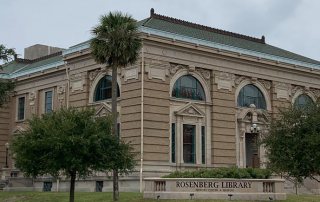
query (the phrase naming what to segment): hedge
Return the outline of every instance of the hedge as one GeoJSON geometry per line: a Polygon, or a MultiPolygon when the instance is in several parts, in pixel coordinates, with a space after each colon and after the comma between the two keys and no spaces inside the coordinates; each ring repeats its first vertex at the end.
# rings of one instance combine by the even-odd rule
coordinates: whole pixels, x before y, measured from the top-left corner
{"type": "Polygon", "coordinates": [[[247,179],[269,179],[271,175],[271,171],[267,169],[249,168],[240,168],[233,167],[229,168],[223,168],[203,169],[191,171],[176,171],[168,175],[162,177],[165,178],[226,178],[247,179]]]}

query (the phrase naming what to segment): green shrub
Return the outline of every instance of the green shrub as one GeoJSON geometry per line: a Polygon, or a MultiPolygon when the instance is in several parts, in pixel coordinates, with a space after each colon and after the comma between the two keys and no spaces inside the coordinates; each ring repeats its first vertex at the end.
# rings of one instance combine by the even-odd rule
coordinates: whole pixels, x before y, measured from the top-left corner
{"type": "Polygon", "coordinates": [[[271,171],[267,169],[249,168],[242,168],[232,167],[230,168],[219,168],[205,169],[201,169],[193,171],[177,171],[173,172],[168,175],[164,176],[164,178],[226,178],[247,179],[266,179],[270,178],[271,174],[271,171]]]}

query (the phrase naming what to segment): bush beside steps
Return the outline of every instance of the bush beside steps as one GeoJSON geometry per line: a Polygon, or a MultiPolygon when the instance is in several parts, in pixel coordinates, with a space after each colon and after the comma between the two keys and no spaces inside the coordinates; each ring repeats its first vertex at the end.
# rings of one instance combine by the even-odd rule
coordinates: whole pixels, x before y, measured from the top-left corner
{"type": "Polygon", "coordinates": [[[206,169],[202,169],[191,171],[176,171],[168,175],[162,177],[165,178],[226,178],[247,179],[269,179],[271,175],[272,174],[270,170],[266,169],[250,168],[242,168],[233,167],[229,168],[218,168],[206,169]]]}

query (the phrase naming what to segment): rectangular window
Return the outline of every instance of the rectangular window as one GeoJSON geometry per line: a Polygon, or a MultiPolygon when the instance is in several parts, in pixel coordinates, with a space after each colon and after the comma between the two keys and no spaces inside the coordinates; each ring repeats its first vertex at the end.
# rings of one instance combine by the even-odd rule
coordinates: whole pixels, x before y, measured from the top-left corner
{"type": "Polygon", "coordinates": [[[18,112],[17,116],[18,120],[24,120],[25,116],[25,97],[22,97],[18,98],[18,112]]]}
{"type": "Polygon", "coordinates": [[[117,123],[117,133],[119,140],[120,138],[120,133],[121,135],[120,130],[120,123],[117,123]]]}
{"type": "Polygon", "coordinates": [[[53,100],[52,93],[53,95],[52,91],[49,91],[45,92],[45,113],[48,113],[52,111],[52,103],[53,105],[52,100],[53,100]]]}
{"type": "Polygon", "coordinates": [[[196,161],[196,157],[195,138],[195,127],[194,125],[190,125],[184,124],[183,127],[183,157],[184,163],[195,163],[196,161]]]}
{"type": "Polygon", "coordinates": [[[176,161],[175,152],[176,154],[175,148],[176,150],[175,135],[175,129],[176,131],[175,127],[175,123],[172,123],[171,134],[171,159],[172,163],[175,163],[176,161]]]}
{"type": "Polygon", "coordinates": [[[205,142],[206,144],[205,139],[205,126],[202,126],[201,129],[201,144],[202,164],[205,164],[205,159],[206,155],[205,150],[206,152],[205,145],[206,145],[205,142]]]}

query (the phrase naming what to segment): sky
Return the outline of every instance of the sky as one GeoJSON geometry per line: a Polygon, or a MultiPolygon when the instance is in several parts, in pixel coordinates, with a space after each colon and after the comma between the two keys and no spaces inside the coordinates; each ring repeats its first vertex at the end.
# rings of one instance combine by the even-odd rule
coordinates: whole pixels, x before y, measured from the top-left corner
{"type": "Polygon", "coordinates": [[[204,25],[216,28],[238,33],[260,38],[264,34],[267,43],[304,56],[320,61],[320,11],[320,0],[0,0],[0,44],[4,44],[7,48],[15,48],[20,57],[23,57],[24,48],[37,44],[43,44],[56,47],[67,48],[71,46],[87,40],[91,38],[90,30],[97,24],[101,15],[106,14],[111,11],[120,11],[132,15],[135,19],[140,20],[147,18],[150,14],[150,8],[154,8],[156,13],[204,25]]]}

